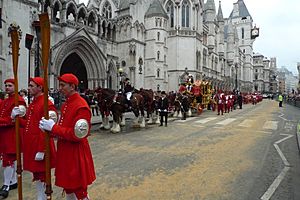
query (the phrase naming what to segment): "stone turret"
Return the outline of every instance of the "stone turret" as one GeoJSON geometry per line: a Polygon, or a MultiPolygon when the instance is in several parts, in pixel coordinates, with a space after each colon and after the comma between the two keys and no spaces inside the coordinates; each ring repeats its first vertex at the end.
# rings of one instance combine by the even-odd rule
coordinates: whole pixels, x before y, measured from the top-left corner
{"type": "Polygon", "coordinates": [[[235,37],[234,30],[233,26],[231,22],[230,21],[228,25],[227,36],[227,61],[229,66],[232,65],[233,65],[234,59],[234,39],[235,37]]]}
{"type": "Polygon", "coordinates": [[[153,0],[144,16],[145,20],[145,25],[147,38],[145,48],[146,48],[145,53],[145,70],[147,73],[147,77],[145,77],[145,86],[152,88],[156,88],[157,83],[162,87],[159,89],[166,90],[166,82],[168,81],[161,78],[166,74],[168,69],[165,61],[167,53],[167,48],[165,48],[166,43],[166,39],[168,35],[167,30],[167,24],[168,16],[161,4],[159,0],[153,0]]]}
{"type": "Polygon", "coordinates": [[[219,1],[219,5],[217,17],[218,25],[219,23],[219,27],[220,33],[219,31],[220,36],[218,37],[220,37],[219,42],[219,49],[218,51],[220,58],[224,58],[224,24],[225,24],[222,11],[221,5],[221,1],[219,1]]]}
{"type": "Polygon", "coordinates": [[[208,49],[209,53],[212,53],[214,51],[215,47],[215,36],[216,38],[215,31],[215,27],[216,13],[215,4],[214,0],[207,0],[206,4],[205,5],[205,10],[206,20],[205,22],[209,28],[208,39],[208,49]]]}

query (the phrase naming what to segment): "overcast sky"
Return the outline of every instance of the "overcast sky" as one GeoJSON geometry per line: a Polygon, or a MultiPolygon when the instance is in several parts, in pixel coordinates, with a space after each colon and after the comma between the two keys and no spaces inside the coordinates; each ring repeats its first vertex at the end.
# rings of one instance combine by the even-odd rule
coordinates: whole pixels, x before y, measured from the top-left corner
{"type": "MultiPolygon", "coordinates": [[[[255,24],[260,28],[260,35],[254,43],[254,52],[260,53],[269,58],[272,57],[277,57],[277,67],[285,66],[295,74],[298,74],[297,67],[297,62],[300,62],[300,16],[299,12],[300,4],[300,0],[244,0],[249,12],[253,19],[255,24]]],[[[233,3],[238,1],[236,0],[221,0],[223,15],[227,18],[230,14],[233,8],[233,3]]],[[[215,0],[216,5],[216,9],[218,9],[219,1],[215,0]]],[[[87,4],[88,0],[78,0],[87,4]]]]}

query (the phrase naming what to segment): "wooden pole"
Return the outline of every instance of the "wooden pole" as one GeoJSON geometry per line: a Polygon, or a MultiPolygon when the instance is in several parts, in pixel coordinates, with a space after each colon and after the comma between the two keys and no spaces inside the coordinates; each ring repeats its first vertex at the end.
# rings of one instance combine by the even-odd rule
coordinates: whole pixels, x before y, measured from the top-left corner
{"type": "MultiPolygon", "coordinates": [[[[48,106],[48,66],[49,62],[50,44],[50,25],[48,13],[43,13],[39,15],[41,29],[41,33],[42,55],[42,63],[44,74],[44,83],[43,87],[44,91],[44,117],[45,119],[49,119],[48,106]]],[[[45,137],[46,150],[45,154],[46,182],[46,190],[47,200],[51,200],[52,189],[51,182],[51,173],[50,152],[50,136],[48,132],[45,137]]]]}
{"type": "MultiPolygon", "coordinates": [[[[15,93],[14,104],[15,106],[19,106],[18,84],[18,68],[19,48],[19,29],[20,28],[15,25],[11,24],[9,31],[11,36],[12,54],[13,67],[14,79],[15,83],[14,84],[14,95],[15,93]]],[[[17,168],[17,172],[18,192],[18,199],[21,200],[23,199],[22,194],[22,170],[21,155],[20,140],[20,136],[19,127],[20,127],[19,123],[19,119],[18,115],[15,119],[15,123],[16,141],[16,148],[17,168]]]]}

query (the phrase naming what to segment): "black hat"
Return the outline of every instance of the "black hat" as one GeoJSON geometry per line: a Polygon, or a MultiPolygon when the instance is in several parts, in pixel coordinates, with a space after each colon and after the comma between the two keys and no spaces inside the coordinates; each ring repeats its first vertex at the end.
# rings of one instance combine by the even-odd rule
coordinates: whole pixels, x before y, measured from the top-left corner
{"type": "Polygon", "coordinates": [[[163,91],[160,93],[166,95],[166,93],[167,92],[163,91]]]}

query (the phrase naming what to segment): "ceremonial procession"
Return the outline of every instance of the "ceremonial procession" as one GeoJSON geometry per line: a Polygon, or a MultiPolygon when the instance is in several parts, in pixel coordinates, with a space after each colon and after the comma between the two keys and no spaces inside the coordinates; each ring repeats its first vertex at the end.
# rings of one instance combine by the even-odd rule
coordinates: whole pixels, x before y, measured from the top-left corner
{"type": "Polygon", "coordinates": [[[152,200],[203,199],[207,200],[224,199],[237,200],[256,199],[269,200],[273,199],[284,200],[300,199],[297,187],[300,183],[300,112],[300,64],[297,62],[298,76],[284,67],[278,69],[277,55],[264,56],[254,44],[267,33],[253,22],[260,19],[248,11],[247,0],[231,0],[229,16],[222,15],[229,2],[209,0],[24,0],[0,0],[0,182],[0,199],[33,200],[152,200]]]}

